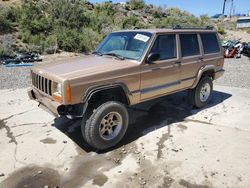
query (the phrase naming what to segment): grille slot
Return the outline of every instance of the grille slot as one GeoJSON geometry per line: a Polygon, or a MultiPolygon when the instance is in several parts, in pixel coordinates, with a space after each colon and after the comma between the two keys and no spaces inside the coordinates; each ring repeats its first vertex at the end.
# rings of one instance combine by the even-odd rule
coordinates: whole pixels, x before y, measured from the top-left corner
{"type": "Polygon", "coordinates": [[[31,74],[32,81],[32,85],[41,91],[51,96],[52,94],[52,81],[48,79],[33,72],[31,74]]]}

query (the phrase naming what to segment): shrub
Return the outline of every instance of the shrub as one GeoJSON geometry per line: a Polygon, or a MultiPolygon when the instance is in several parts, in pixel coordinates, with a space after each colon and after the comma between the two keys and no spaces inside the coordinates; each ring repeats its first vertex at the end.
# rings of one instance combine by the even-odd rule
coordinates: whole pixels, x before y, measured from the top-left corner
{"type": "Polygon", "coordinates": [[[9,55],[9,53],[7,49],[3,46],[0,44],[0,57],[3,56],[9,55]]]}
{"type": "Polygon", "coordinates": [[[14,47],[15,43],[15,42],[11,36],[12,35],[4,35],[4,37],[1,37],[0,44],[0,57],[3,56],[12,55],[14,54],[12,48],[13,45],[14,47]]]}
{"type": "Polygon", "coordinates": [[[98,44],[102,39],[103,38],[102,35],[101,35],[94,31],[90,28],[83,28],[81,32],[80,39],[80,47],[81,51],[88,52],[89,52],[95,49],[98,44]]]}
{"type": "Polygon", "coordinates": [[[79,46],[80,41],[80,37],[79,32],[75,29],[65,28],[63,28],[59,31],[61,32],[56,32],[57,41],[58,43],[58,47],[62,50],[72,52],[79,52],[81,51],[79,47],[80,45],[79,46]]]}
{"type": "Polygon", "coordinates": [[[136,17],[134,16],[128,16],[130,17],[125,17],[123,21],[122,28],[125,29],[131,29],[136,28],[136,27],[139,23],[140,20],[136,17]]]}
{"type": "Polygon", "coordinates": [[[170,8],[168,9],[167,10],[167,15],[169,16],[165,17],[161,16],[160,18],[156,19],[155,20],[154,24],[155,26],[160,28],[173,27],[177,25],[183,26],[184,27],[188,27],[193,26],[191,27],[201,26],[200,21],[198,18],[191,14],[185,11],[181,11],[180,9],[176,8],[170,8]]]}
{"type": "Polygon", "coordinates": [[[144,8],[145,4],[144,0],[129,0],[128,3],[128,4],[132,10],[136,10],[144,8]]]}
{"type": "Polygon", "coordinates": [[[7,9],[4,7],[0,6],[0,33],[3,33],[7,32],[11,30],[11,21],[8,16],[9,12],[9,9],[7,9]]]}
{"type": "Polygon", "coordinates": [[[217,31],[218,33],[222,35],[226,35],[226,32],[224,28],[220,26],[218,26],[217,31]]]}
{"type": "MultiPolygon", "coordinates": [[[[165,9],[151,5],[145,5],[144,0],[128,0],[127,6],[116,5],[110,2],[100,3],[94,5],[84,0],[55,0],[51,1],[45,0],[23,0],[20,7],[7,9],[0,7],[0,32],[19,31],[15,36],[20,39],[25,43],[27,43],[31,50],[34,49],[40,52],[53,53],[58,50],[77,52],[88,52],[94,49],[101,39],[111,31],[124,29],[147,28],[156,27],[161,28],[178,25],[185,26],[199,26],[210,25],[210,19],[205,15],[198,18],[187,12],[176,8],[165,9]],[[138,11],[130,11],[133,10],[140,10],[138,11]]],[[[225,34],[225,30],[218,28],[220,33],[225,34]]]]}
{"type": "Polygon", "coordinates": [[[53,35],[48,36],[45,41],[44,44],[44,52],[48,54],[52,54],[57,52],[58,48],[57,37],[55,34],[51,34],[53,35]]]}

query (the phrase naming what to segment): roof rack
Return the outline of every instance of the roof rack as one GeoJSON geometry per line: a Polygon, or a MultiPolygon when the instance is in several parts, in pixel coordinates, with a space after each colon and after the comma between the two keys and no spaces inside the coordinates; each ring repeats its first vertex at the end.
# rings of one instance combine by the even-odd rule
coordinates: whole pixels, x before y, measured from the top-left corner
{"type": "Polygon", "coordinates": [[[199,27],[183,27],[179,25],[177,25],[172,28],[175,30],[179,29],[177,30],[181,29],[192,30],[214,30],[214,27],[213,26],[199,27]]]}

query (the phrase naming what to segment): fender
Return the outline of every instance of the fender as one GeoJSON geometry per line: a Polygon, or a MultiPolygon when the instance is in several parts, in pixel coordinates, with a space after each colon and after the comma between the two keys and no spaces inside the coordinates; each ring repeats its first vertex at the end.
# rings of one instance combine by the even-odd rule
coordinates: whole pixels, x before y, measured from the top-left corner
{"type": "Polygon", "coordinates": [[[199,82],[201,77],[202,77],[203,73],[207,71],[211,70],[215,72],[216,72],[215,69],[216,71],[216,66],[214,65],[205,65],[207,66],[202,66],[198,72],[196,78],[196,79],[193,84],[191,88],[195,88],[199,82]]]}
{"type": "Polygon", "coordinates": [[[83,103],[84,103],[82,116],[84,115],[88,106],[88,103],[92,96],[96,93],[104,90],[118,88],[118,87],[123,88],[121,89],[125,92],[126,98],[127,96],[128,105],[130,104],[130,100],[128,96],[131,95],[132,95],[128,88],[127,87],[124,83],[114,83],[116,84],[111,84],[95,86],[88,88],[84,95],[83,96],[83,103]]]}

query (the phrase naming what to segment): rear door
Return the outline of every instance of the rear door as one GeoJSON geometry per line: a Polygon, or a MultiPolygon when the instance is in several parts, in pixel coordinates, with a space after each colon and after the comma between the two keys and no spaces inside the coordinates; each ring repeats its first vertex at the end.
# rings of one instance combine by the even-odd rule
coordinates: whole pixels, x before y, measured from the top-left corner
{"type": "Polygon", "coordinates": [[[205,65],[214,65],[215,67],[219,67],[223,66],[224,59],[223,52],[223,51],[219,43],[219,39],[218,35],[214,32],[209,32],[211,33],[200,33],[201,42],[203,47],[203,61],[205,65]]]}
{"type": "Polygon", "coordinates": [[[180,85],[182,89],[188,88],[188,87],[192,86],[195,80],[196,76],[197,73],[200,68],[200,67],[204,65],[200,39],[199,40],[199,35],[196,33],[181,33],[179,34],[179,38],[181,53],[181,68],[180,79],[181,83],[180,85]]]}
{"type": "Polygon", "coordinates": [[[177,48],[177,39],[176,34],[166,34],[162,35],[158,35],[150,52],[151,53],[160,53],[160,60],[156,61],[151,64],[144,63],[142,66],[141,81],[141,101],[147,100],[151,98],[156,98],[154,97],[164,95],[167,93],[177,90],[180,82],[180,65],[178,60],[179,56],[177,48]]]}

